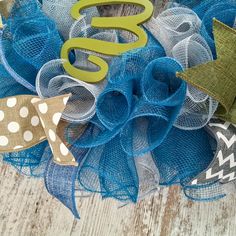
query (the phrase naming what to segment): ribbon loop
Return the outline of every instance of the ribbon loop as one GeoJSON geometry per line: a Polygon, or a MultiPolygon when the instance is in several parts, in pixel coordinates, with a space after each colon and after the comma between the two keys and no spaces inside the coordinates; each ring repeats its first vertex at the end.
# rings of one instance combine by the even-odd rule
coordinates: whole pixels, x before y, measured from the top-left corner
{"type": "MultiPolygon", "coordinates": [[[[182,73],[178,73],[178,76],[194,86],[199,89],[206,93],[218,101],[222,106],[226,115],[231,112],[231,108],[234,106],[236,94],[235,66],[236,58],[236,30],[235,30],[220,22],[214,19],[214,32],[216,43],[218,58],[216,61],[211,62],[191,68],[182,73]]],[[[235,120],[234,116],[231,121],[235,120]]]]}
{"type": "Polygon", "coordinates": [[[62,118],[68,121],[73,122],[85,123],[93,117],[96,111],[96,106],[97,98],[103,89],[105,85],[104,83],[95,84],[89,84],[82,81],[79,81],[70,76],[65,73],[63,66],[64,61],[60,59],[56,60],[53,60],[47,63],[42,67],[37,76],[36,81],[36,88],[38,93],[40,97],[45,98],[57,96],[69,93],[71,93],[71,96],[68,102],[68,105],[65,109],[63,113],[62,118]]]}
{"type": "Polygon", "coordinates": [[[174,46],[180,41],[190,36],[195,33],[199,32],[201,24],[201,20],[200,20],[195,12],[190,9],[183,7],[174,7],[164,11],[155,18],[153,18],[145,24],[146,28],[155,36],[164,48],[167,56],[171,56],[171,51],[174,46]]]}
{"type": "MultiPolygon", "coordinates": [[[[218,106],[218,102],[217,101],[201,91],[190,84],[188,84],[186,98],[183,106],[179,114],[175,123],[176,127],[187,130],[198,129],[206,125],[212,117],[216,110],[218,106]]],[[[178,60],[184,67],[186,69],[202,64],[206,63],[213,60],[212,54],[210,49],[206,42],[202,36],[198,34],[195,34],[177,43],[172,50],[172,54],[174,58],[178,60]]]]}
{"type": "Polygon", "coordinates": [[[35,79],[38,71],[46,62],[59,57],[62,44],[61,39],[54,22],[46,16],[41,10],[38,3],[35,1],[17,0],[11,12],[10,16],[7,20],[4,28],[1,33],[0,44],[0,54],[1,60],[5,68],[12,77],[18,82],[35,93],[35,79]]]}

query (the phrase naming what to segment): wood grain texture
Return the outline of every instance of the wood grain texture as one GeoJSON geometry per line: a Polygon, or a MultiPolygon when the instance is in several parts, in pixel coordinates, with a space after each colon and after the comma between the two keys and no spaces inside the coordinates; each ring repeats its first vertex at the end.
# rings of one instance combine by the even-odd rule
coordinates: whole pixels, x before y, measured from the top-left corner
{"type": "MultiPolygon", "coordinates": [[[[0,164],[0,236],[7,236],[66,236],[153,236],[234,236],[236,233],[236,197],[230,195],[224,199],[215,202],[203,203],[199,203],[188,201],[183,195],[178,187],[165,188],[135,205],[121,206],[115,200],[104,200],[103,202],[99,196],[95,196],[85,199],[78,199],[78,206],[82,220],[75,220],[69,211],[59,202],[47,193],[42,180],[34,179],[21,176],[11,167],[4,164],[0,164]]],[[[135,13],[136,9],[132,7],[116,6],[116,7],[99,9],[105,14],[110,15],[123,15],[131,12],[135,13]]],[[[157,13],[163,5],[163,1],[155,1],[157,13]]]]}
{"type": "Polygon", "coordinates": [[[32,179],[18,175],[13,168],[1,164],[0,169],[0,235],[7,236],[12,235],[16,236],[19,235],[26,236],[35,235],[78,236],[141,236],[145,235],[166,236],[171,235],[175,236],[179,235],[214,236],[234,236],[236,231],[236,210],[235,208],[236,200],[234,196],[229,196],[222,200],[216,202],[204,203],[194,203],[187,200],[181,193],[178,187],[166,188],[142,201],[136,205],[130,205],[119,208],[119,203],[113,200],[106,200],[102,201],[99,196],[94,196],[86,199],[78,200],[78,206],[80,210],[81,220],[75,220],[69,211],[60,203],[46,192],[42,180],[32,179]]]}

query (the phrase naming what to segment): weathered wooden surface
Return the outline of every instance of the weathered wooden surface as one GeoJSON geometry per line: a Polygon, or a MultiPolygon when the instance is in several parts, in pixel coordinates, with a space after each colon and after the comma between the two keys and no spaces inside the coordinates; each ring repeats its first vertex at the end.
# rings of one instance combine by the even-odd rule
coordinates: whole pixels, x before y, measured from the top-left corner
{"type": "MultiPolygon", "coordinates": [[[[229,196],[222,200],[216,202],[204,203],[194,203],[187,200],[176,187],[162,190],[154,195],[147,198],[136,205],[130,205],[119,208],[119,204],[112,200],[103,201],[97,196],[86,199],[79,200],[78,205],[80,210],[81,220],[75,220],[69,211],[60,203],[48,194],[44,187],[43,180],[31,179],[20,175],[11,167],[0,163],[0,235],[3,236],[38,236],[65,236],[69,235],[84,236],[151,236],[151,235],[160,236],[178,235],[183,236],[234,236],[236,233],[236,198],[233,196],[229,196]]],[[[106,9],[106,14],[114,13],[119,14],[126,14],[131,11],[134,12],[133,8],[116,7],[111,9],[106,9]]],[[[159,6],[163,5],[161,1],[158,1],[159,6]]]]}
{"type": "Polygon", "coordinates": [[[193,203],[189,201],[180,193],[178,188],[164,189],[136,205],[130,205],[119,208],[117,202],[110,200],[101,201],[98,196],[86,199],[80,200],[78,204],[80,210],[81,220],[75,220],[67,209],[47,193],[41,180],[31,179],[18,175],[13,168],[1,164],[0,169],[0,236],[16,236],[20,235],[25,236],[33,235],[64,236],[70,235],[89,236],[144,236],[148,235],[163,236],[176,235],[191,236],[234,236],[236,231],[236,198],[233,196],[229,196],[222,200],[216,202],[204,203],[193,203]]]}

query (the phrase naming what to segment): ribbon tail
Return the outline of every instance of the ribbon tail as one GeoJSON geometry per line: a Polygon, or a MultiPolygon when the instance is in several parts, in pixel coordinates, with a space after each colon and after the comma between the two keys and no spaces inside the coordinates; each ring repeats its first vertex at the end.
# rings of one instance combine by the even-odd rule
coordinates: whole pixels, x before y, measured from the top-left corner
{"type": "Polygon", "coordinates": [[[44,177],[45,187],[46,185],[47,190],[51,195],[55,197],[61,202],[68,208],[70,209],[74,216],[78,219],[80,218],[76,205],[75,196],[75,184],[78,171],[78,166],[65,166],[57,165],[50,157],[50,159],[47,166],[44,177]]]}
{"type": "Polygon", "coordinates": [[[64,95],[56,97],[38,101],[34,104],[35,108],[37,111],[39,116],[46,135],[53,154],[54,160],[54,162],[60,165],[66,165],[66,166],[70,165],[77,166],[78,164],[72,154],[66,146],[62,141],[57,133],[57,128],[63,112],[69,99],[70,95],[64,95]]]}

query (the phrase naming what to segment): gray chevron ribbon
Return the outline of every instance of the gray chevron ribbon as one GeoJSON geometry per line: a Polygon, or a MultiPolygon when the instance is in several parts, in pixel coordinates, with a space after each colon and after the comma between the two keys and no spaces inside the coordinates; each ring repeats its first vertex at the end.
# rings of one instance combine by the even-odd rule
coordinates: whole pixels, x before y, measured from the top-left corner
{"type": "Polygon", "coordinates": [[[222,183],[227,183],[236,179],[236,125],[228,122],[222,121],[218,119],[212,119],[207,127],[208,131],[213,135],[217,143],[217,147],[213,161],[210,164],[208,168],[201,173],[193,180],[191,182],[192,185],[209,183],[207,182],[219,181],[222,183]]]}

